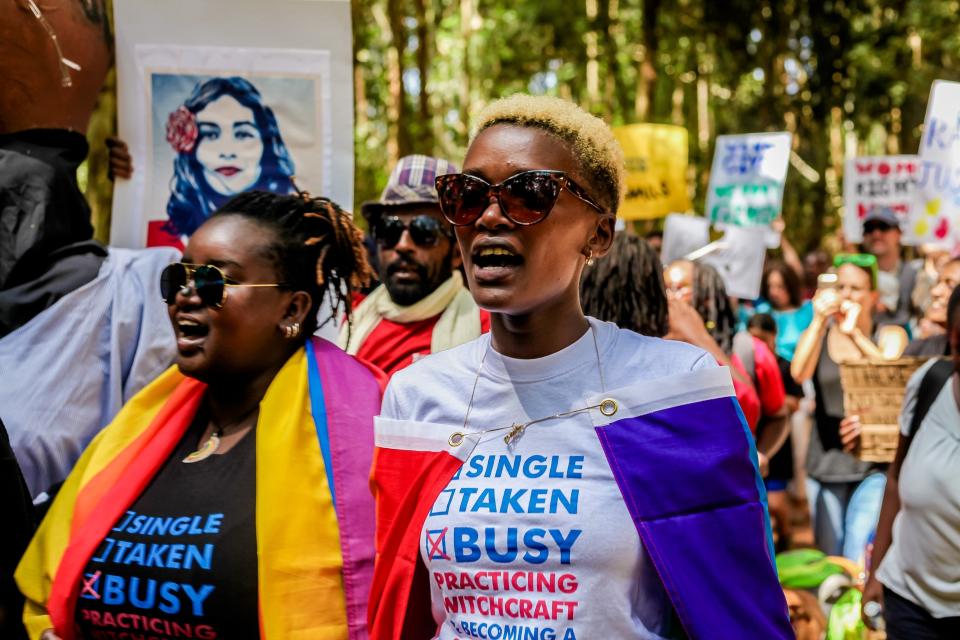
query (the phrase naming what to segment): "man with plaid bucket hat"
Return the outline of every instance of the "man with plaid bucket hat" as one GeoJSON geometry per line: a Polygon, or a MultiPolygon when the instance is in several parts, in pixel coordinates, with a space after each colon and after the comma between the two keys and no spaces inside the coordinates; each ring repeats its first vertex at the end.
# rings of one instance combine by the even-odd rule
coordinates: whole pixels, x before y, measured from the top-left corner
{"type": "Polygon", "coordinates": [[[449,225],[442,216],[434,183],[437,176],[457,172],[458,168],[447,160],[420,155],[412,155],[399,159],[379,200],[362,204],[361,210],[376,242],[378,268],[381,284],[354,309],[352,326],[341,330],[339,343],[346,351],[378,366],[389,375],[427,354],[444,350],[469,341],[489,330],[490,316],[476,305],[464,284],[460,269],[462,261],[458,244],[449,225]]]}

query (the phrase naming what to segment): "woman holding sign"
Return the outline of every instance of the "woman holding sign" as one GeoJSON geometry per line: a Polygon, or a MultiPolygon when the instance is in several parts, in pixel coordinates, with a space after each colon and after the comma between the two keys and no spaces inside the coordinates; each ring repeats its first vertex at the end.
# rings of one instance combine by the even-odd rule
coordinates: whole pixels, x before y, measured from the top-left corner
{"type": "Polygon", "coordinates": [[[376,428],[374,479],[378,502],[378,557],[370,608],[370,634],[375,640],[472,637],[667,638],[684,631],[689,638],[712,638],[720,627],[732,637],[793,638],[776,574],[750,436],[736,408],[729,373],[699,348],[639,335],[583,315],[578,287],[584,264],[609,251],[624,184],[623,157],[608,126],[565,100],[519,95],[494,103],[482,113],[461,172],[436,179],[442,212],[455,227],[471,291],[478,305],[493,312],[491,334],[415,363],[392,378],[376,428]]]}

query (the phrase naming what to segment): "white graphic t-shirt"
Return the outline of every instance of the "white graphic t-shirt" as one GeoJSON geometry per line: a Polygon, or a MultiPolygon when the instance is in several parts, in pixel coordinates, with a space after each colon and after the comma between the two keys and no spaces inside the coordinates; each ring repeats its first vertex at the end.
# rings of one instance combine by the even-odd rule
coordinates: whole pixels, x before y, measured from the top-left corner
{"type": "MultiPolygon", "coordinates": [[[[574,638],[659,639],[670,633],[671,606],[642,544],[608,465],[587,412],[531,426],[516,440],[506,445],[503,431],[486,434],[433,506],[421,530],[421,558],[430,573],[433,615],[439,626],[438,638],[569,640],[574,638]]],[[[458,348],[430,356],[396,375],[388,388],[383,417],[462,426],[477,369],[484,358],[467,428],[471,432],[511,425],[586,406],[586,396],[640,382],[716,365],[707,353],[682,343],[649,338],[591,319],[592,331],[562,351],[533,361],[507,358],[489,348],[489,334],[458,348]],[[606,389],[602,389],[597,363],[598,350],[606,389]]]]}

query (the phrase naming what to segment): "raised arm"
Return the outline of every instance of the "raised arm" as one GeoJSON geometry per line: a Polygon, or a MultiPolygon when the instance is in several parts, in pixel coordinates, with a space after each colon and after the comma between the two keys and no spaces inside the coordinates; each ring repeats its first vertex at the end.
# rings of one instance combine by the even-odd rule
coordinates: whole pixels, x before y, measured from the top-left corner
{"type": "Polygon", "coordinates": [[[785,233],[785,224],[782,219],[778,219],[778,224],[775,223],[774,228],[779,230],[781,234],[780,246],[784,263],[797,274],[801,281],[803,281],[805,273],[802,261],[797,251],[789,241],[785,233]]]}
{"type": "Polygon", "coordinates": [[[793,359],[791,363],[790,372],[795,381],[800,384],[812,378],[817,365],[822,347],[823,339],[827,329],[827,319],[822,315],[815,312],[814,319],[808,327],[799,338],[793,359]]]}

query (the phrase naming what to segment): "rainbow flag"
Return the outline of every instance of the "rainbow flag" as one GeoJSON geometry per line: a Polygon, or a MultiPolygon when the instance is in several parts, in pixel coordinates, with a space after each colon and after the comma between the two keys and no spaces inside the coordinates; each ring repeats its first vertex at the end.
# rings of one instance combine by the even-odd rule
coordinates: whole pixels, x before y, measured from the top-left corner
{"type": "MultiPolygon", "coordinates": [[[[368,485],[372,448],[372,417],[379,411],[381,392],[378,377],[362,363],[325,341],[314,339],[287,361],[271,384],[261,402],[256,443],[256,523],[261,637],[270,640],[305,638],[364,640],[367,636],[365,616],[373,565],[374,508],[368,485]]],[[[16,571],[17,583],[27,599],[23,618],[32,639],[51,627],[63,640],[75,638],[74,615],[83,569],[116,520],[134,503],[181,440],[202,401],[206,385],[171,368],[131,399],[112,422],[93,440],[64,484],[16,571]]]]}

